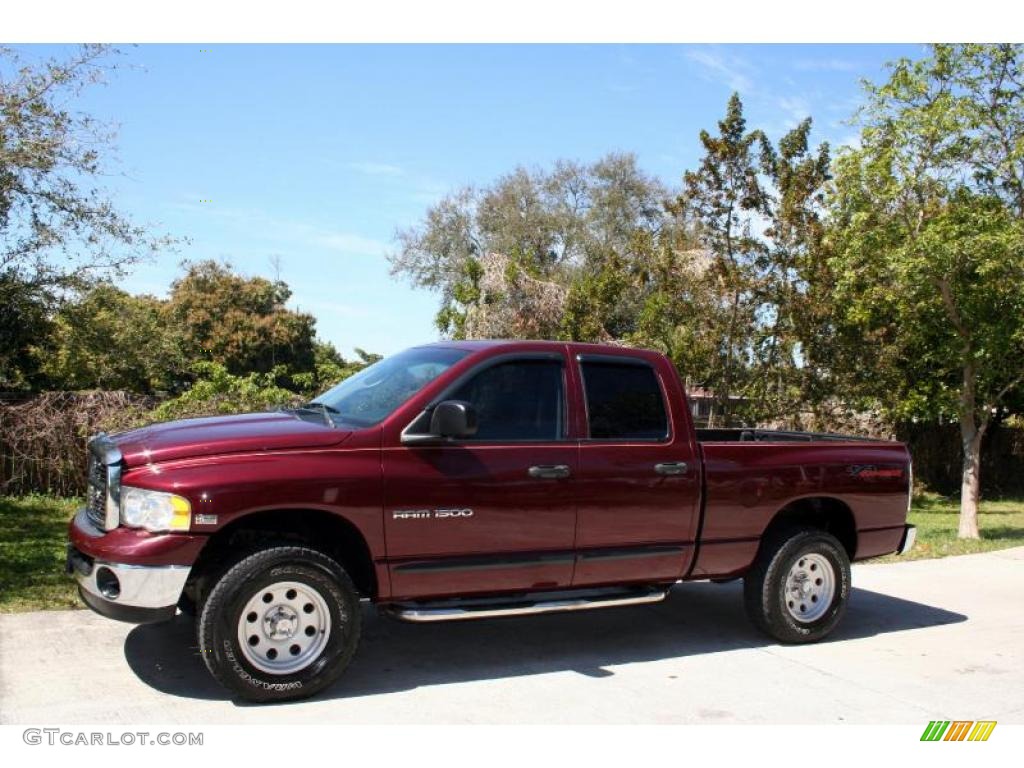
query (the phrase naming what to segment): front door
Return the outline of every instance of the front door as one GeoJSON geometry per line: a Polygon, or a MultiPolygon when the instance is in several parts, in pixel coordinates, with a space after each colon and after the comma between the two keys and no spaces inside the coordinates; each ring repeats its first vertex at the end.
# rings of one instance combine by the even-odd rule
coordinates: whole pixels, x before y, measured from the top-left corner
{"type": "Polygon", "coordinates": [[[442,444],[393,446],[384,448],[385,527],[393,599],[407,599],[547,589],[571,585],[575,526],[574,477],[578,468],[578,444],[568,439],[565,357],[559,352],[496,358],[483,363],[439,399],[471,402],[478,414],[478,429],[475,437],[442,444]]]}

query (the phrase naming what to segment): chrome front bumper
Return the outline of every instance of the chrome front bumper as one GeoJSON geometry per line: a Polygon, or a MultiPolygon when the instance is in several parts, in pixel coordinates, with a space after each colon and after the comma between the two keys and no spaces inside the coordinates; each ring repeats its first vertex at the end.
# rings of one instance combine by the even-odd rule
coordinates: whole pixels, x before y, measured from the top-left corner
{"type": "Polygon", "coordinates": [[[191,568],[179,565],[163,566],[146,566],[114,563],[101,560],[92,560],[69,544],[67,559],[67,571],[76,579],[82,599],[92,609],[105,616],[134,623],[146,623],[173,618],[191,568]]]}
{"type": "Polygon", "coordinates": [[[916,526],[907,523],[904,527],[904,531],[897,553],[899,555],[903,555],[911,550],[916,540],[916,526]]]}

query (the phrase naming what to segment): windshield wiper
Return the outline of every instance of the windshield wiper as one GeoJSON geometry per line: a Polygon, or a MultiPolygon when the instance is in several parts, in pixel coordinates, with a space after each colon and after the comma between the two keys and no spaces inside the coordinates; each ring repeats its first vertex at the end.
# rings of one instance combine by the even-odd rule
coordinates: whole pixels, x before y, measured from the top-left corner
{"type": "Polygon", "coordinates": [[[340,414],[339,410],[324,403],[312,401],[288,410],[301,411],[306,411],[319,412],[327,425],[333,428],[336,426],[330,415],[331,413],[340,414]]]}

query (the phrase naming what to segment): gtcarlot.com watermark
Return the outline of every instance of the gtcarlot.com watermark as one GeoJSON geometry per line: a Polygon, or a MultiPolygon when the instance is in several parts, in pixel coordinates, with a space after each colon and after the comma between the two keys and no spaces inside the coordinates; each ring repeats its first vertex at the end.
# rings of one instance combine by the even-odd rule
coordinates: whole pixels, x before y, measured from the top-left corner
{"type": "Polygon", "coordinates": [[[127,731],[116,733],[108,731],[94,731],[53,728],[27,728],[23,733],[22,739],[27,745],[72,746],[202,746],[204,733],[199,732],[167,732],[127,731]]]}

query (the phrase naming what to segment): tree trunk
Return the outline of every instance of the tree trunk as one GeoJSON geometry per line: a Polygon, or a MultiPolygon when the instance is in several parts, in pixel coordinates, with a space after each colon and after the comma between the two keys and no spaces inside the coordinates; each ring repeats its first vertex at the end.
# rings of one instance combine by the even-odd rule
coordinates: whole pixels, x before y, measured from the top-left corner
{"type": "Polygon", "coordinates": [[[978,508],[980,496],[980,472],[981,442],[983,430],[976,428],[972,417],[968,424],[961,420],[961,431],[963,452],[961,498],[958,537],[962,539],[979,539],[978,508]]]}
{"type": "Polygon", "coordinates": [[[963,368],[963,379],[960,397],[960,426],[963,456],[962,469],[961,500],[958,535],[962,539],[979,539],[978,510],[980,495],[980,475],[981,441],[988,422],[987,413],[983,413],[980,425],[978,421],[976,403],[976,381],[974,364],[970,362],[963,368]]]}

